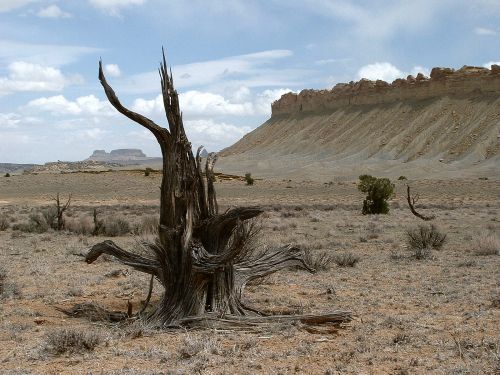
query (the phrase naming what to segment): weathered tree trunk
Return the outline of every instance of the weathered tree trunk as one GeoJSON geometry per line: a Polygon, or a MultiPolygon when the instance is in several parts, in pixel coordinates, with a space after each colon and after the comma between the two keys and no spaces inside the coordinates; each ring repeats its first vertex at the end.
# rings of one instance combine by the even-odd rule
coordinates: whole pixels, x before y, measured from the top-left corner
{"type": "MultiPolygon", "coordinates": [[[[161,186],[159,227],[157,242],[144,244],[152,253],[151,257],[140,256],[122,249],[111,241],[105,241],[94,246],[86,256],[86,262],[91,263],[103,253],[112,255],[125,264],[155,277],[163,285],[164,293],[160,301],[149,315],[149,319],[165,326],[180,324],[207,312],[212,312],[214,316],[255,314],[256,310],[244,306],[241,300],[241,294],[247,282],[290,266],[297,266],[310,270],[303,260],[301,250],[287,246],[253,258],[249,252],[248,241],[252,238],[253,228],[244,222],[257,216],[263,211],[257,207],[243,207],[233,208],[221,214],[218,209],[214,185],[213,169],[217,156],[210,153],[203,168],[200,154],[202,147],[193,155],[192,148],[185,134],[178,96],[173,84],[172,73],[168,73],[164,54],[159,71],[164,105],[168,122],[168,129],[161,127],[149,119],[124,107],[120,102],[105,78],[101,61],[99,65],[99,78],[109,101],[119,112],[152,132],[160,146],[163,158],[163,174],[161,186]]],[[[342,321],[350,321],[350,314],[343,313],[342,321]]]]}

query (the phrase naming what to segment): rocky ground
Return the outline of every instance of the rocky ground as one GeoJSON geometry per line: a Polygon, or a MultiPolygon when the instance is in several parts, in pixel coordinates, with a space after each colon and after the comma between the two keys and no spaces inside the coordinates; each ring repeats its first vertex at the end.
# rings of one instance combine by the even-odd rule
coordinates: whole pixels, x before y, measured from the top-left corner
{"type": "MultiPolygon", "coordinates": [[[[500,340],[499,239],[500,181],[491,179],[411,180],[412,189],[421,196],[417,206],[422,212],[436,215],[435,224],[448,238],[442,250],[433,250],[426,259],[416,259],[406,240],[406,230],[423,223],[410,213],[405,202],[405,183],[396,181],[396,197],[390,201],[390,215],[362,216],[361,211],[362,194],[356,190],[356,181],[320,182],[297,180],[257,180],[251,187],[238,180],[224,180],[216,183],[220,205],[224,208],[234,205],[263,205],[267,210],[261,219],[260,246],[292,243],[303,247],[319,270],[315,275],[298,270],[287,270],[247,287],[244,298],[247,304],[271,312],[322,312],[338,309],[352,310],[355,320],[335,333],[310,333],[297,326],[273,327],[257,333],[212,330],[160,332],[139,322],[117,324],[65,316],[58,308],[68,309],[78,303],[95,303],[107,309],[125,311],[128,300],[136,312],[147,292],[148,278],[108,258],[87,266],[81,256],[90,246],[108,237],[91,235],[93,209],[98,208],[99,217],[110,224],[112,239],[130,250],[137,246],[136,237],[146,236],[158,210],[160,175],[130,172],[117,172],[23,175],[0,179],[0,373],[5,374],[300,374],[496,374],[500,372],[499,351],[500,340]],[[33,233],[25,225],[33,213],[48,210],[57,191],[65,198],[72,193],[72,202],[66,219],[70,231],[33,233]],[[345,253],[356,262],[352,268],[341,263],[345,253]]],[[[152,300],[161,297],[156,285],[152,300]]]]}

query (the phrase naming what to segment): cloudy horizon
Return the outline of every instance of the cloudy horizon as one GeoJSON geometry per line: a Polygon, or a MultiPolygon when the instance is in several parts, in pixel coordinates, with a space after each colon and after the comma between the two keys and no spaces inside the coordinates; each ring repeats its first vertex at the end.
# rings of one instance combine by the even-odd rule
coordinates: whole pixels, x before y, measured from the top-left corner
{"type": "Polygon", "coordinates": [[[200,0],[83,0],[79,2],[59,0],[0,0],[0,163],[40,163],[59,160],[83,160],[96,149],[140,148],[149,156],[160,156],[160,151],[153,137],[141,127],[120,115],[108,102],[97,78],[98,60],[102,58],[107,79],[125,105],[166,126],[160,93],[160,84],[157,70],[163,45],[172,69],[188,136],[195,147],[202,144],[210,151],[217,151],[232,144],[267,120],[271,113],[271,103],[287,92],[311,88],[319,89],[330,88],[337,83],[365,78],[391,80],[420,72],[428,75],[433,66],[459,68],[464,65],[487,66],[500,60],[500,2],[492,0],[395,1],[299,0],[244,1],[240,0],[214,0],[208,4],[200,0]]]}

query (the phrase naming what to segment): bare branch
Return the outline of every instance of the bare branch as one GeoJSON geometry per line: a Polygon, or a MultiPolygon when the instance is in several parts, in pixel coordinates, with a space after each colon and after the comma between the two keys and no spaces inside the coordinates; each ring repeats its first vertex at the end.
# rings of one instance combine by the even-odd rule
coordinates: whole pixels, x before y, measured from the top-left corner
{"type": "Polygon", "coordinates": [[[111,86],[107,82],[103,72],[102,63],[102,59],[99,62],[99,79],[104,89],[106,95],[109,101],[113,106],[116,109],[121,113],[130,119],[138,123],[147,129],[151,131],[158,141],[164,140],[164,137],[168,137],[168,131],[158,125],[148,118],[142,115],[132,111],[123,106],[119,100],[111,86]]]}
{"type": "Polygon", "coordinates": [[[139,271],[144,272],[159,277],[160,273],[161,267],[158,261],[135,254],[122,249],[112,241],[107,240],[93,246],[85,258],[85,261],[90,264],[94,262],[97,258],[103,254],[107,254],[115,257],[123,264],[130,266],[139,271]]]}
{"type": "Polygon", "coordinates": [[[421,219],[425,221],[429,221],[434,219],[436,215],[426,216],[421,214],[417,212],[415,208],[415,204],[418,200],[419,197],[418,194],[413,198],[410,193],[410,187],[411,186],[407,185],[407,200],[410,210],[412,214],[421,219]]]}

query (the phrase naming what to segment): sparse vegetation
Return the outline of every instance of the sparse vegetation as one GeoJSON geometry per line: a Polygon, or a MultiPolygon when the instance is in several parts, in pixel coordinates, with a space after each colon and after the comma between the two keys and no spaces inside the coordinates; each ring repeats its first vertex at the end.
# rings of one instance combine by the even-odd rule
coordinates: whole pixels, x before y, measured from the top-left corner
{"type": "Polygon", "coordinates": [[[46,338],[45,349],[50,353],[58,355],[68,353],[82,353],[92,351],[99,345],[102,340],[99,334],[94,331],[83,331],[71,329],[61,329],[48,334],[46,338]]]}
{"type": "Polygon", "coordinates": [[[159,222],[159,220],[158,216],[154,215],[148,215],[141,218],[141,222],[134,227],[134,233],[137,234],[156,234],[158,230],[159,222]]]}
{"type": "Polygon", "coordinates": [[[9,221],[10,219],[8,215],[6,214],[0,214],[0,231],[4,231],[6,230],[10,227],[10,223],[9,221]]]}
{"type": "Polygon", "coordinates": [[[6,177],[11,177],[10,173],[7,173],[3,176],[6,177]]]}
{"type": "Polygon", "coordinates": [[[21,294],[19,287],[14,283],[8,281],[7,277],[8,277],[6,269],[4,267],[0,266],[0,300],[2,299],[15,298],[19,298],[21,294]]]}
{"type": "Polygon", "coordinates": [[[407,180],[407,177],[403,175],[402,175],[398,177],[398,180],[401,181],[407,180]]]}
{"type": "Polygon", "coordinates": [[[146,169],[145,167],[144,176],[148,177],[146,176],[150,176],[151,172],[153,172],[153,169],[149,167],[147,167],[146,169]]]}
{"type": "Polygon", "coordinates": [[[251,176],[251,173],[246,173],[245,175],[245,179],[246,185],[252,185],[254,184],[254,180],[251,176]]]}
{"type": "Polygon", "coordinates": [[[493,255],[500,255],[500,242],[496,234],[492,231],[484,231],[480,233],[474,239],[474,251],[476,255],[484,256],[493,255]]]}
{"type": "Polygon", "coordinates": [[[353,267],[360,261],[360,257],[350,252],[343,252],[345,253],[336,254],[334,255],[333,260],[339,267],[353,267]]]}
{"type": "Polygon", "coordinates": [[[103,235],[113,237],[125,235],[131,232],[131,228],[129,222],[124,219],[123,217],[112,216],[107,218],[104,222],[103,235]]]}
{"type": "Polygon", "coordinates": [[[334,257],[331,251],[326,250],[322,251],[314,251],[307,249],[304,256],[304,260],[308,266],[312,268],[317,271],[326,271],[330,269],[331,265],[334,260],[334,257]]]}
{"type": "Polygon", "coordinates": [[[414,228],[410,228],[406,230],[407,244],[408,248],[416,259],[424,259],[430,256],[432,249],[438,250],[442,248],[446,241],[446,234],[441,232],[436,225],[432,224],[427,225],[419,225],[414,228]]]}
{"type": "Polygon", "coordinates": [[[365,199],[363,202],[363,207],[362,211],[363,215],[370,214],[385,214],[389,213],[389,207],[387,200],[394,195],[394,184],[390,182],[390,180],[386,178],[378,178],[368,175],[361,175],[359,178],[358,190],[367,194],[365,199]]]}

